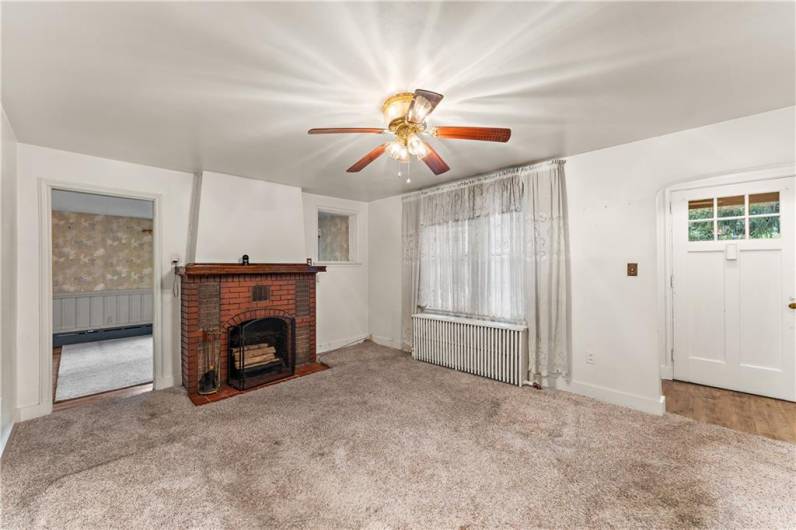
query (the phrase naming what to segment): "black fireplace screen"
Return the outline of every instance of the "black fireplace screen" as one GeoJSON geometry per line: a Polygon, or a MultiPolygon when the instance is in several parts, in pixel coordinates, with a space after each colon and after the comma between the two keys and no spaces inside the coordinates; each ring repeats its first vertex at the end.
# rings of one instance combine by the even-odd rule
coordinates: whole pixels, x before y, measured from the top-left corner
{"type": "Polygon", "coordinates": [[[242,390],[293,375],[295,367],[295,320],[288,318],[272,318],[250,320],[229,328],[228,335],[228,383],[236,389],[242,390]]]}

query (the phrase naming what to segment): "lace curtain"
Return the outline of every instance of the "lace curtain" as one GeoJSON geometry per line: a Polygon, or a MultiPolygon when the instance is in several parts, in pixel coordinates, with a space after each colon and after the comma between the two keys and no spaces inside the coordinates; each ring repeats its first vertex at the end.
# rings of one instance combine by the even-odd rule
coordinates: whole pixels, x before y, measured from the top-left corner
{"type": "Polygon", "coordinates": [[[525,313],[523,245],[524,247],[523,182],[519,176],[508,176],[501,179],[474,184],[425,197],[420,202],[420,270],[419,305],[426,310],[490,319],[510,321],[523,321],[525,313]]]}
{"type": "Polygon", "coordinates": [[[567,374],[569,360],[566,245],[563,162],[510,169],[407,196],[403,203],[403,304],[402,311],[404,348],[411,349],[412,336],[411,314],[424,310],[505,321],[525,321],[529,328],[530,379],[539,379],[552,374],[567,374]]]}
{"type": "Polygon", "coordinates": [[[529,344],[529,379],[545,385],[549,376],[568,375],[570,366],[569,289],[566,196],[564,166],[563,160],[530,168],[525,173],[526,249],[527,308],[525,317],[528,328],[529,344]]]}
{"type": "Polygon", "coordinates": [[[420,260],[420,224],[419,220],[420,208],[420,200],[407,200],[402,203],[402,301],[402,336],[403,350],[412,351],[412,321],[411,316],[419,311],[418,302],[419,296],[420,260]]]}

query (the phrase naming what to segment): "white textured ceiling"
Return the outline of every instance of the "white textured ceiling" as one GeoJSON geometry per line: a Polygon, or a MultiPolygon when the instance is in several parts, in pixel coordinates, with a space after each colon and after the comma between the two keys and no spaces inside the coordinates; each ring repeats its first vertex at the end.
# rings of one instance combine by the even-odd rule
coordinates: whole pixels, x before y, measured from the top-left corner
{"type": "Polygon", "coordinates": [[[110,158],[187,171],[210,170],[296,185],[315,193],[369,200],[506,166],[582,152],[795,104],[794,3],[289,3],[2,3],[3,105],[20,141],[110,158]],[[511,127],[514,135],[508,144],[431,140],[453,170],[435,178],[421,163],[413,162],[411,187],[396,177],[396,163],[383,157],[359,174],[346,174],[345,169],[383,139],[376,135],[307,136],[310,127],[381,126],[379,105],[394,90],[428,88],[447,96],[432,116],[434,123],[511,127]]]}

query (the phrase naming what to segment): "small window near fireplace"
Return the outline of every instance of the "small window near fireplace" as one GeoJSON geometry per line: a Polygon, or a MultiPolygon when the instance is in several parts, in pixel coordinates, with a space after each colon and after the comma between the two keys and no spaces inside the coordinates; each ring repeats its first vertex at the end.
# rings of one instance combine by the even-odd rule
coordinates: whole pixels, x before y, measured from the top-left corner
{"type": "Polygon", "coordinates": [[[317,251],[318,261],[324,263],[351,263],[356,261],[356,214],[341,212],[319,210],[317,222],[318,230],[318,242],[317,251]]]}

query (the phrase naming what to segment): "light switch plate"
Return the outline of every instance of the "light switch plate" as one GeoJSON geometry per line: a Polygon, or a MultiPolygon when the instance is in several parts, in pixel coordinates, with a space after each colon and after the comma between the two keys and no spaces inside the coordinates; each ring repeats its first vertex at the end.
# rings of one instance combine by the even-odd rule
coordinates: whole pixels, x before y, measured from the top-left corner
{"type": "Polygon", "coordinates": [[[631,276],[634,277],[638,275],[638,264],[636,263],[628,263],[627,266],[627,276],[631,276]]]}

